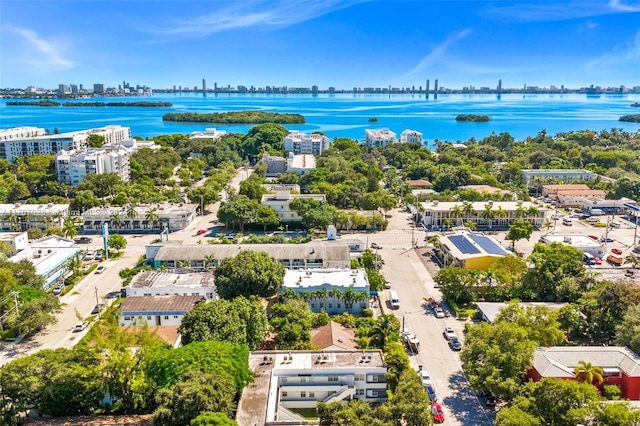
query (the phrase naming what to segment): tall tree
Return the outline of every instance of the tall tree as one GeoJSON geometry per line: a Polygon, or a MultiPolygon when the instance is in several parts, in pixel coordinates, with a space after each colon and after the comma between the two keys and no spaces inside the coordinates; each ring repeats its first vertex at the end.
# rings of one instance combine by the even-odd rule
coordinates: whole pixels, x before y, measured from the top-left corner
{"type": "Polygon", "coordinates": [[[511,240],[513,249],[515,252],[515,246],[516,242],[522,239],[526,239],[529,240],[533,232],[533,227],[531,223],[527,221],[520,219],[515,219],[511,225],[505,238],[507,240],[511,240]]]}
{"type": "Polygon", "coordinates": [[[238,296],[249,297],[253,295],[261,297],[269,297],[275,294],[283,283],[285,270],[283,265],[264,252],[245,250],[239,253],[236,257],[223,259],[214,271],[218,291],[221,297],[227,299],[232,299],[238,296]]]}

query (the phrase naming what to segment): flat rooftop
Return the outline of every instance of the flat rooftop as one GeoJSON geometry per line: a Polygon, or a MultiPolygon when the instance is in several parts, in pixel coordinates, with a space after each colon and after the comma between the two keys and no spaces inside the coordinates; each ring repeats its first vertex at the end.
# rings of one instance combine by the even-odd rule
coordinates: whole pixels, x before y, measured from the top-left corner
{"type": "Polygon", "coordinates": [[[215,286],[213,274],[209,272],[188,272],[150,271],[143,271],[135,276],[129,285],[132,288],[158,288],[170,286],[174,286],[186,288],[203,288],[215,286]]]}
{"type": "Polygon", "coordinates": [[[194,307],[195,303],[202,300],[202,296],[190,296],[173,295],[169,296],[154,296],[132,297],[126,297],[119,308],[123,314],[134,315],[140,313],[146,313],[157,312],[181,314],[189,311],[194,307]]]}
{"type": "MultiPolygon", "coordinates": [[[[499,302],[477,302],[476,304],[482,313],[489,322],[493,323],[500,312],[500,310],[509,305],[507,303],[499,302]]],[[[520,302],[519,306],[526,308],[544,307],[554,311],[559,309],[567,305],[567,303],[541,302],[520,302]]]]}
{"type": "Polygon", "coordinates": [[[582,235],[565,235],[549,234],[542,237],[541,238],[544,242],[548,244],[555,242],[573,246],[576,247],[586,247],[597,248],[602,246],[602,244],[592,239],[582,235]]]}
{"type": "Polygon", "coordinates": [[[198,208],[198,204],[182,203],[166,203],[162,204],[155,204],[140,206],[135,206],[136,215],[132,218],[127,216],[128,206],[118,207],[94,207],[82,213],[82,217],[86,220],[91,219],[91,217],[102,218],[109,218],[115,214],[120,215],[122,220],[146,220],[145,216],[149,210],[154,209],[159,217],[172,216],[177,216],[191,213],[198,208]]]}
{"type": "MultiPolygon", "coordinates": [[[[524,209],[528,209],[534,207],[541,213],[547,211],[548,209],[526,201],[525,202],[515,201],[493,201],[492,208],[495,212],[500,207],[507,211],[516,211],[521,205],[524,209]]],[[[453,207],[458,206],[463,207],[464,202],[423,202],[422,205],[426,211],[432,211],[449,212],[453,207]]],[[[483,212],[489,203],[485,201],[479,202],[471,202],[474,211],[479,212],[483,212]]]]}
{"type": "Polygon", "coordinates": [[[290,270],[285,271],[284,283],[282,289],[290,288],[296,290],[314,288],[332,288],[339,287],[352,288],[356,290],[369,290],[368,278],[364,269],[325,269],[303,270],[290,270]]]}
{"type": "Polygon", "coordinates": [[[69,204],[23,204],[18,203],[14,204],[0,204],[0,215],[5,215],[11,213],[18,215],[22,215],[31,214],[35,216],[45,216],[54,215],[57,213],[65,213],[69,208],[69,204]]]}

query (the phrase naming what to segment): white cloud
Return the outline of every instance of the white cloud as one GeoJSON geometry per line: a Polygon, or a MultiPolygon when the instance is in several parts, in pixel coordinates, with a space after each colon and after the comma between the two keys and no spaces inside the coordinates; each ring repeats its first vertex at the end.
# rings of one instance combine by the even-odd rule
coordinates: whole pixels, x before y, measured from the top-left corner
{"type": "MultiPolygon", "coordinates": [[[[238,1],[223,9],[188,20],[176,20],[153,30],[152,32],[168,35],[190,37],[201,37],[229,30],[257,27],[265,28],[274,27],[286,27],[310,20],[325,15],[334,11],[346,8],[358,3],[362,3],[369,0],[356,0],[288,1],[261,1],[238,1]]],[[[221,4],[212,2],[212,6],[221,4]]]]}
{"type": "Polygon", "coordinates": [[[640,12],[640,2],[624,2],[621,0],[610,0],[609,6],[614,9],[625,12],[640,12]]]}
{"type": "Polygon", "coordinates": [[[48,67],[49,69],[62,70],[72,68],[77,64],[63,56],[62,46],[54,42],[45,40],[38,35],[35,31],[18,27],[8,26],[6,30],[20,36],[25,45],[23,52],[23,56],[20,60],[35,66],[39,66],[48,67]]]}
{"type": "Polygon", "coordinates": [[[544,22],[568,20],[604,15],[623,13],[631,13],[640,11],[640,4],[629,1],[623,2],[622,0],[596,1],[579,1],[562,2],[526,3],[509,6],[487,8],[483,13],[496,19],[508,22],[544,22]]]}
{"type": "Polygon", "coordinates": [[[445,41],[444,41],[433,49],[412,69],[399,78],[402,80],[408,78],[432,65],[436,61],[441,59],[452,44],[468,36],[472,32],[471,27],[450,35],[445,41]]]}
{"type": "Polygon", "coordinates": [[[614,46],[611,50],[596,58],[591,60],[586,64],[587,68],[601,70],[614,66],[627,65],[636,66],[640,61],[640,31],[638,31],[633,39],[624,45],[620,46],[614,46]]]}

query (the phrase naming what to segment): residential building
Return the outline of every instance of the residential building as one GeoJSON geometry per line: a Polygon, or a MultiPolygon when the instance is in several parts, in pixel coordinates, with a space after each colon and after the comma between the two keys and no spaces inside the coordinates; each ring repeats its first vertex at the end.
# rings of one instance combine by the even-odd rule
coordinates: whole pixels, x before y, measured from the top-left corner
{"type": "MultiPolygon", "coordinates": [[[[501,310],[509,305],[509,303],[499,302],[476,302],[476,304],[483,320],[489,323],[493,323],[499,314],[501,310]]],[[[545,302],[519,302],[518,305],[523,308],[534,308],[543,307],[553,311],[556,311],[567,305],[567,303],[545,302]]]]}
{"type": "Polygon", "coordinates": [[[293,129],[284,139],[284,150],[288,152],[292,152],[297,155],[304,154],[321,155],[323,151],[330,147],[330,140],[327,136],[320,134],[308,134],[293,129]]]}
{"type": "Polygon", "coordinates": [[[339,314],[345,312],[360,313],[369,307],[370,287],[366,273],[364,269],[317,269],[311,270],[289,269],[285,272],[284,282],[280,290],[285,293],[291,291],[297,295],[306,294],[305,298],[313,312],[325,311],[330,314],[339,314]]]}
{"type": "Polygon", "coordinates": [[[83,230],[87,232],[100,232],[104,223],[108,223],[110,229],[118,233],[155,232],[167,229],[171,232],[184,229],[193,223],[197,215],[198,204],[178,203],[162,203],[164,204],[140,205],[131,205],[120,207],[94,207],[82,213],[83,222],[83,230]]]}
{"type": "Polygon", "coordinates": [[[26,126],[24,127],[13,128],[7,129],[0,129],[0,142],[9,140],[30,138],[47,135],[47,131],[43,128],[31,127],[26,126]]]}
{"type": "Polygon", "coordinates": [[[287,164],[287,171],[295,172],[298,176],[302,176],[303,174],[312,170],[316,168],[316,160],[314,155],[308,154],[302,154],[296,155],[290,152],[288,157],[287,164]]]}
{"type": "Polygon", "coordinates": [[[10,246],[11,250],[10,252],[5,254],[11,255],[27,247],[29,242],[28,239],[28,234],[25,230],[20,232],[0,232],[0,241],[4,242],[10,246]]]}
{"type": "Polygon", "coordinates": [[[502,189],[488,185],[465,185],[457,187],[460,190],[471,190],[476,192],[480,194],[492,194],[504,195],[508,194],[515,198],[515,194],[507,190],[502,189]]]}
{"type": "Polygon", "coordinates": [[[164,295],[160,296],[126,297],[120,306],[120,326],[139,325],[146,324],[150,326],[179,326],[185,314],[192,310],[196,304],[203,301],[203,297],[198,295],[164,295]]]}
{"type": "Polygon", "coordinates": [[[289,205],[292,200],[300,198],[307,199],[311,199],[319,201],[326,201],[326,194],[293,194],[289,191],[276,191],[275,193],[262,195],[261,204],[268,207],[272,208],[276,213],[282,222],[299,222],[303,219],[297,214],[297,212],[290,209],[289,205]]]}
{"type": "Polygon", "coordinates": [[[576,184],[574,185],[566,184],[564,185],[543,185],[542,195],[551,199],[557,202],[559,206],[568,207],[579,207],[583,198],[595,200],[605,200],[606,192],[602,190],[592,189],[583,184],[576,184]]]}
{"type": "Polygon", "coordinates": [[[410,186],[412,190],[415,189],[421,189],[430,188],[432,187],[432,183],[426,180],[422,179],[417,179],[413,180],[406,180],[405,183],[410,186]]]}
{"type": "Polygon", "coordinates": [[[445,260],[445,264],[450,265],[457,266],[462,268],[487,271],[492,261],[497,258],[510,253],[496,241],[490,237],[480,233],[463,230],[459,230],[452,233],[446,233],[439,236],[439,249],[442,253],[445,260]]]}
{"type": "Polygon", "coordinates": [[[195,272],[187,272],[177,270],[173,271],[143,271],[134,276],[130,284],[125,287],[126,295],[128,297],[163,296],[177,295],[186,296],[198,296],[208,299],[213,299],[217,298],[213,274],[207,271],[195,272]]]}
{"type": "Polygon", "coordinates": [[[347,245],[339,241],[316,241],[303,244],[225,244],[213,245],[183,244],[179,241],[169,241],[146,245],[146,259],[154,267],[176,268],[184,264],[193,269],[204,269],[217,266],[222,259],[233,257],[244,250],[264,251],[287,268],[300,268],[304,269],[317,268],[350,268],[350,253],[347,245]]]}
{"type": "Polygon", "coordinates": [[[595,173],[587,170],[573,169],[523,169],[521,172],[521,182],[527,186],[531,186],[549,182],[561,182],[568,183],[580,181],[594,181],[596,177],[595,173]]]}
{"type": "Polygon", "coordinates": [[[29,155],[42,154],[54,154],[62,150],[69,151],[83,149],[88,146],[87,140],[90,135],[96,134],[104,137],[104,144],[109,145],[114,145],[119,144],[124,140],[130,138],[130,128],[117,125],[112,125],[101,128],[56,134],[32,136],[22,136],[4,140],[0,140],[0,158],[4,158],[10,162],[14,161],[16,157],[29,155]]]}
{"type": "Polygon", "coordinates": [[[58,283],[63,281],[68,271],[68,261],[82,251],[79,247],[74,246],[74,241],[65,239],[60,237],[47,237],[34,243],[8,259],[8,261],[16,263],[25,260],[29,261],[34,265],[36,275],[42,276],[44,279],[43,289],[47,289],[58,283]]]}
{"type": "Polygon", "coordinates": [[[241,426],[268,425],[317,424],[317,420],[309,420],[294,410],[299,409],[314,409],[319,402],[347,401],[351,399],[358,399],[372,403],[383,403],[386,399],[386,375],[387,369],[381,350],[344,350],[340,351],[258,351],[250,353],[249,366],[254,373],[252,385],[245,388],[240,399],[235,421],[241,426]]]}
{"type": "Polygon", "coordinates": [[[272,156],[268,154],[264,154],[262,158],[266,165],[267,169],[265,176],[268,177],[277,177],[278,175],[285,174],[287,169],[287,159],[283,157],[279,156],[272,156]]]}
{"type": "Polygon", "coordinates": [[[26,204],[17,203],[13,204],[0,204],[0,231],[26,231],[30,228],[36,227],[44,230],[48,227],[53,225],[62,226],[64,219],[70,215],[69,204],[26,204]]]}
{"type": "Polygon", "coordinates": [[[418,143],[422,144],[423,140],[423,135],[422,133],[415,130],[405,129],[401,134],[400,142],[409,143],[418,143]]]}
{"type": "Polygon", "coordinates": [[[214,140],[222,137],[228,133],[224,130],[220,130],[213,128],[206,128],[204,132],[198,132],[196,131],[191,133],[189,137],[190,140],[205,139],[209,139],[214,140]]]}
{"type": "Polygon", "coordinates": [[[129,165],[130,155],[130,150],[120,145],[110,145],[99,148],[87,148],[83,150],[72,151],[68,151],[61,150],[56,156],[55,164],[59,182],[66,183],[75,186],[86,179],[87,174],[98,174],[113,173],[119,176],[124,182],[128,182],[130,178],[130,169],[129,165]]]}
{"type": "Polygon", "coordinates": [[[540,241],[546,244],[550,244],[554,242],[562,244],[576,248],[595,257],[604,258],[606,252],[604,246],[599,242],[582,235],[569,235],[548,234],[541,236],[540,241]]]}
{"type": "Polygon", "coordinates": [[[621,398],[636,401],[640,400],[640,357],[627,347],[611,346],[560,346],[556,347],[538,347],[534,353],[532,366],[527,374],[530,379],[537,381],[543,378],[558,378],[568,380],[575,380],[575,369],[584,361],[603,369],[604,382],[597,386],[612,385],[618,386],[622,390],[621,398]]]}
{"type": "Polygon", "coordinates": [[[283,191],[294,192],[298,193],[302,190],[298,184],[291,184],[271,183],[261,184],[269,193],[274,193],[279,191],[283,191]]]}
{"type": "Polygon", "coordinates": [[[529,202],[517,201],[457,202],[445,202],[433,201],[421,203],[423,208],[422,214],[424,226],[429,230],[440,230],[455,226],[459,226],[469,222],[473,222],[478,230],[490,230],[507,229],[517,218],[522,218],[532,223],[535,228],[540,228],[545,220],[545,215],[548,209],[529,202]]]}
{"type": "Polygon", "coordinates": [[[354,350],[358,349],[354,328],[348,328],[334,321],[330,321],[324,325],[311,330],[311,342],[313,346],[325,351],[346,350],[354,350]]]}
{"type": "Polygon", "coordinates": [[[376,148],[374,147],[385,148],[389,144],[397,142],[396,133],[393,132],[386,128],[381,129],[365,129],[365,144],[370,148],[376,148]]]}

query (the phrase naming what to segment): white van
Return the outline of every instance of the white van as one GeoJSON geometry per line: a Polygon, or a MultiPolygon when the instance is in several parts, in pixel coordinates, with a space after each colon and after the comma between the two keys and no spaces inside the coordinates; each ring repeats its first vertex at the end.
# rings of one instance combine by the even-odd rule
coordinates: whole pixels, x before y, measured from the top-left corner
{"type": "Polygon", "coordinates": [[[390,290],[389,293],[389,300],[391,304],[392,309],[398,309],[400,308],[400,304],[398,296],[396,291],[394,290],[390,290]]]}
{"type": "Polygon", "coordinates": [[[605,214],[604,210],[600,209],[591,209],[590,214],[593,216],[601,216],[605,214]]]}
{"type": "Polygon", "coordinates": [[[563,225],[570,226],[572,226],[572,220],[570,218],[565,217],[562,221],[563,225]]]}
{"type": "Polygon", "coordinates": [[[586,222],[591,223],[595,223],[600,222],[600,220],[599,218],[594,216],[591,216],[586,219],[586,222]]]}

